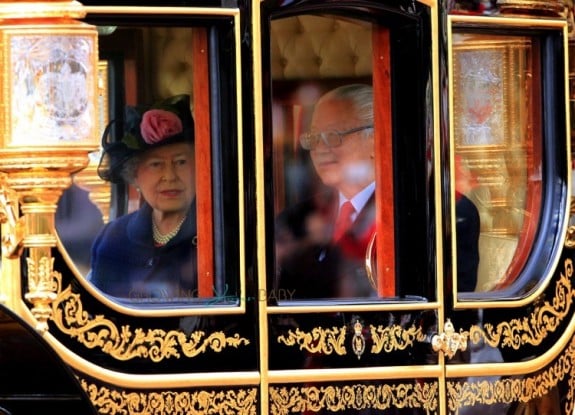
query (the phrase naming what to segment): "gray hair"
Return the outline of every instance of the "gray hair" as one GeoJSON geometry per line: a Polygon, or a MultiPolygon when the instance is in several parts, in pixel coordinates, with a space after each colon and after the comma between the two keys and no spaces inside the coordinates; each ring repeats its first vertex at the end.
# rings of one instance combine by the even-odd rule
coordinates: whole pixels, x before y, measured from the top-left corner
{"type": "Polygon", "coordinates": [[[363,121],[365,125],[373,125],[374,121],[373,98],[373,89],[370,85],[364,84],[349,84],[334,89],[324,95],[320,100],[329,99],[345,100],[351,102],[358,118],[363,121]]]}
{"type": "Polygon", "coordinates": [[[121,169],[120,174],[123,180],[128,184],[133,184],[135,180],[136,176],[136,172],[141,159],[139,155],[134,155],[125,161],[121,169]]]}

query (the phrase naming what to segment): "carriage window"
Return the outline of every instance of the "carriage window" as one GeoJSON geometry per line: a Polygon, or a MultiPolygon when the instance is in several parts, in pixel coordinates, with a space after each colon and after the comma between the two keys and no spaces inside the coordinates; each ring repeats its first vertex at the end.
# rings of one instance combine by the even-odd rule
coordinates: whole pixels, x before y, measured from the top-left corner
{"type": "Polygon", "coordinates": [[[93,17],[98,20],[101,67],[99,108],[102,143],[87,168],[74,176],[73,185],[61,198],[57,214],[57,231],[67,254],[90,283],[108,296],[127,305],[145,306],[158,303],[185,306],[191,304],[228,305],[240,303],[240,286],[238,241],[225,234],[239,226],[236,146],[239,145],[237,122],[236,39],[233,26],[223,22],[193,27],[172,25],[167,27],[150,22],[147,26],[123,26],[113,22],[102,24],[101,17],[93,17]],[[216,80],[209,78],[208,67],[221,68],[223,76],[216,80]],[[212,125],[226,125],[231,127],[221,132],[212,125]],[[224,152],[221,142],[228,143],[224,152]]]}
{"type": "Polygon", "coordinates": [[[377,59],[378,71],[390,73],[389,29],[347,17],[301,15],[272,21],[273,142],[275,241],[275,289],[287,299],[356,298],[376,298],[394,293],[394,265],[393,186],[391,166],[391,116],[389,79],[374,75],[373,62],[377,59]],[[377,87],[384,94],[373,94],[377,87]],[[306,59],[316,54],[321,55],[316,59],[306,59]],[[293,49],[290,42],[297,42],[293,49]]]}
{"type": "Polygon", "coordinates": [[[541,212],[542,194],[542,122],[540,113],[536,109],[541,106],[540,73],[538,51],[540,47],[535,37],[455,33],[453,37],[453,122],[456,226],[457,244],[457,284],[459,292],[502,290],[513,282],[524,267],[532,247],[541,212]]]}

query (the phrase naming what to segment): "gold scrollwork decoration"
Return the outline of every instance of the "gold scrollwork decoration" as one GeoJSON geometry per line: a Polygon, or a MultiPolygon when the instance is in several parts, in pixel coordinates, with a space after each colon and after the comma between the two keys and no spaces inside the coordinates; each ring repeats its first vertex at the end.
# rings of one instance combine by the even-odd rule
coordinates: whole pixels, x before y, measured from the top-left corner
{"type": "Polygon", "coordinates": [[[484,341],[492,347],[509,347],[516,350],[527,344],[534,346],[538,345],[547,337],[548,333],[555,331],[566,317],[570,316],[570,310],[573,304],[573,299],[575,292],[572,288],[571,279],[573,272],[573,262],[569,258],[564,261],[564,270],[556,284],[554,298],[550,301],[543,301],[535,306],[531,314],[519,319],[513,319],[508,322],[502,322],[494,326],[485,322],[482,327],[475,325],[470,327],[468,342],[478,344],[484,341]]]}
{"type": "Polygon", "coordinates": [[[413,346],[415,341],[423,342],[427,339],[421,328],[414,325],[406,329],[404,327],[397,325],[392,326],[385,327],[379,326],[377,327],[371,326],[371,334],[373,342],[371,353],[376,354],[381,352],[382,350],[388,353],[397,350],[404,350],[408,347],[413,346]]]}
{"type": "Polygon", "coordinates": [[[323,386],[283,387],[270,387],[270,414],[276,415],[309,411],[317,412],[324,409],[335,412],[341,411],[374,409],[379,410],[387,410],[393,408],[418,408],[424,410],[428,414],[438,413],[439,387],[437,382],[413,382],[390,385],[386,384],[360,384],[340,386],[327,385],[323,386]]]}
{"type": "Polygon", "coordinates": [[[299,345],[300,350],[305,350],[312,353],[320,353],[328,355],[334,352],[341,356],[347,353],[344,345],[347,329],[344,327],[334,327],[326,329],[319,327],[314,327],[310,333],[302,331],[298,327],[295,331],[289,330],[287,336],[281,335],[277,338],[277,342],[290,346],[299,345]]]}
{"type": "Polygon", "coordinates": [[[133,392],[122,390],[117,390],[92,384],[84,379],[80,379],[81,384],[99,413],[135,415],[143,414],[154,415],[161,415],[170,413],[181,414],[203,413],[208,414],[222,414],[231,413],[243,415],[254,415],[257,410],[257,388],[232,390],[210,391],[206,390],[192,391],[154,391],[150,392],[142,391],[133,392]]]}
{"type": "MultiPolygon", "coordinates": [[[[345,327],[333,327],[329,329],[324,329],[320,327],[316,327],[312,329],[311,333],[302,331],[298,327],[295,331],[289,330],[286,336],[282,335],[277,338],[278,343],[282,343],[287,346],[292,346],[299,345],[300,350],[305,350],[312,353],[332,354],[334,352],[340,355],[346,355],[347,351],[345,345],[346,334],[348,329],[345,327]]],[[[370,333],[372,342],[371,351],[372,354],[377,354],[383,351],[390,352],[397,350],[404,350],[409,347],[414,345],[415,341],[425,341],[426,337],[419,327],[413,325],[407,329],[399,325],[388,326],[388,327],[370,325],[370,333]]],[[[358,359],[362,356],[366,342],[365,337],[362,332],[363,328],[362,323],[359,328],[356,321],[353,327],[354,333],[351,342],[352,350],[358,359]]]]}
{"type": "Polygon", "coordinates": [[[91,349],[98,348],[118,360],[125,361],[136,358],[145,358],[155,362],[172,357],[180,358],[182,354],[188,358],[196,356],[210,349],[216,352],[220,352],[227,347],[238,347],[251,343],[248,339],[240,337],[237,333],[230,337],[220,331],[207,334],[202,331],[195,331],[188,335],[181,331],[174,330],[168,331],[161,329],[145,329],[137,328],[132,330],[128,324],[118,328],[115,323],[101,315],[92,316],[84,309],[79,295],[72,292],[70,287],[61,292],[53,303],[53,322],[62,333],[69,335],[80,343],[91,349]]]}
{"type": "Polygon", "coordinates": [[[54,258],[48,257],[41,257],[38,262],[28,256],[26,260],[28,268],[28,291],[24,296],[32,305],[31,311],[37,322],[36,329],[41,332],[48,330],[48,321],[53,315],[52,303],[55,299],[57,290],[61,280],[61,274],[53,270],[54,258]]]}
{"type": "Polygon", "coordinates": [[[540,403],[554,398],[553,394],[559,382],[567,378],[569,382],[569,395],[565,401],[566,408],[563,413],[568,414],[573,413],[573,395],[575,387],[575,336],[569,346],[555,361],[544,370],[524,377],[503,378],[496,380],[488,380],[479,378],[475,381],[456,382],[452,381],[447,382],[448,405],[450,412],[456,413],[463,408],[478,405],[510,404],[516,402],[526,403],[538,399],[540,403]]]}

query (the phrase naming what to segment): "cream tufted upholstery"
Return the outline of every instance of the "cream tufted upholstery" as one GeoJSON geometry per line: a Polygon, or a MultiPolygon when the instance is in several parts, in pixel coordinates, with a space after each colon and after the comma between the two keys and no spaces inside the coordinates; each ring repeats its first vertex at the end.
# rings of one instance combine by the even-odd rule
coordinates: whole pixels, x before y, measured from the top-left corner
{"type": "Polygon", "coordinates": [[[359,77],[371,74],[372,61],[371,46],[371,25],[352,20],[346,22],[339,19],[305,15],[276,20],[272,22],[271,60],[272,76],[274,80],[289,79],[307,79],[337,77],[359,77]]]}
{"type": "Polygon", "coordinates": [[[152,75],[156,74],[162,76],[157,76],[150,80],[155,97],[166,97],[185,93],[190,94],[192,91],[192,72],[193,68],[192,55],[192,30],[180,28],[164,28],[152,28],[149,33],[150,39],[149,45],[150,45],[149,55],[153,59],[148,59],[150,68],[148,72],[152,75]]]}
{"type": "MultiPolygon", "coordinates": [[[[272,76],[274,80],[308,79],[370,76],[372,61],[371,50],[371,24],[315,16],[298,16],[272,21],[271,60],[272,76]]],[[[191,44],[191,30],[183,28],[162,28],[151,28],[145,35],[149,37],[149,50],[146,51],[149,68],[145,73],[151,74],[150,83],[153,87],[153,97],[164,97],[192,91],[192,72],[193,68],[191,44]]]]}

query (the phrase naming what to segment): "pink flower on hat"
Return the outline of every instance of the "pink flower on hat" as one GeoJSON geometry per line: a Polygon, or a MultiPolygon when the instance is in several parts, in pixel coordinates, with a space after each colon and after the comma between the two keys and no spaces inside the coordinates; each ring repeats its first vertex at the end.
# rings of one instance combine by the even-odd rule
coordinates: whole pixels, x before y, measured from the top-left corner
{"type": "Polygon", "coordinates": [[[182,122],[176,114],[170,111],[155,109],[144,112],[140,128],[141,134],[145,142],[150,145],[157,143],[169,137],[173,136],[182,132],[183,128],[182,122]]]}

